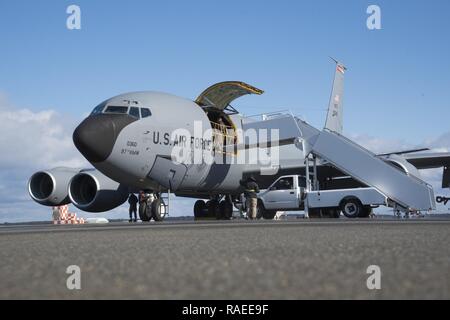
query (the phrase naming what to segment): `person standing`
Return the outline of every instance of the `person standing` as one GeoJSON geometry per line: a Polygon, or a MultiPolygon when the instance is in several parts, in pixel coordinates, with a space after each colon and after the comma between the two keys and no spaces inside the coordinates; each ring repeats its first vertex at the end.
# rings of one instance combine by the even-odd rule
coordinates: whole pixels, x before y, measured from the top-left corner
{"type": "Polygon", "coordinates": [[[130,206],[129,209],[129,222],[131,222],[133,221],[132,216],[133,211],[134,213],[134,222],[137,222],[137,204],[139,201],[135,194],[131,193],[128,199],[128,202],[130,206]]]}
{"type": "Polygon", "coordinates": [[[247,180],[242,184],[244,187],[244,194],[246,199],[247,217],[250,219],[256,219],[257,217],[257,194],[260,190],[255,178],[251,176],[247,178],[247,180]]]}
{"type": "Polygon", "coordinates": [[[60,218],[60,211],[58,206],[53,206],[52,209],[52,215],[53,221],[58,221],[60,218]]]}

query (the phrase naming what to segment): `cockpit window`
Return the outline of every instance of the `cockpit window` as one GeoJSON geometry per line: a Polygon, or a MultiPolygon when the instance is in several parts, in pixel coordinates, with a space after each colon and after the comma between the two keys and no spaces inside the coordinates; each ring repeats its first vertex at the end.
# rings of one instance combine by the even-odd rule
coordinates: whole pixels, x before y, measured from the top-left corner
{"type": "Polygon", "coordinates": [[[103,110],[106,104],[104,101],[103,103],[102,103],[95,107],[91,113],[91,115],[94,115],[102,113],[103,110]]]}
{"type": "Polygon", "coordinates": [[[130,107],[129,115],[130,115],[134,117],[139,119],[140,117],[139,112],[139,108],[135,107],[130,107]]]}
{"type": "Polygon", "coordinates": [[[120,106],[108,106],[105,111],[105,113],[113,113],[126,114],[128,110],[128,107],[120,106]]]}
{"type": "Polygon", "coordinates": [[[94,108],[90,115],[94,115],[104,113],[127,114],[134,117],[138,119],[141,118],[145,118],[151,116],[152,114],[149,108],[130,107],[124,106],[114,106],[112,105],[105,107],[108,103],[104,102],[94,108]]]}
{"type": "Polygon", "coordinates": [[[142,108],[141,110],[141,114],[142,118],[144,118],[148,117],[152,115],[150,109],[146,108],[142,108]]]}

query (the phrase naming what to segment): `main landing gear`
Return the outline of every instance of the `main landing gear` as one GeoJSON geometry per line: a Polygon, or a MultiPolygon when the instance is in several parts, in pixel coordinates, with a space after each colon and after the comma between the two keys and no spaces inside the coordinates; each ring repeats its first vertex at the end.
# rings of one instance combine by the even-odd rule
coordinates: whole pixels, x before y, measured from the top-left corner
{"type": "Polygon", "coordinates": [[[221,197],[219,196],[205,202],[204,200],[197,200],[194,205],[194,216],[196,219],[201,218],[214,218],[218,220],[229,220],[232,218],[233,208],[233,203],[230,196],[225,196],[221,197]]]}

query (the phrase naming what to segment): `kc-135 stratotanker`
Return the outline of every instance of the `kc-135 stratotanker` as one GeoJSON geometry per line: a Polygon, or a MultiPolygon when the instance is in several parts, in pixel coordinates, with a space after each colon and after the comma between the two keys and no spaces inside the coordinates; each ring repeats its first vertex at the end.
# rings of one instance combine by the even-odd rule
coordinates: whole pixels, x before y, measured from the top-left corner
{"type": "MultiPolygon", "coordinates": [[[[142,221],[163,220],[166,204],[162,195],[170,192],[179,196],[199,199],[194,206],[194,217],[212,216],[226,220],[232,216],[233,206],[240,207],[242,190],[240,181],[250,176],[255,177],[261,189],[267,188],[280,177],[290,175],[314,178],[305,183],[306,190],[337,190],[371,188],[387,198],[386,205],[402,211],[425,211],[435,209],[434,189],[421,178],[419,169],[443,168],[442,187],[447,188],[450,184],[450,153],[437,153],[424,149],[402,151],[383,154],[374,154],[342,135],[343,123],[343,90],[345,66],[337,62],[325,126],[321,131],[289,112],[276,112],[255,117],[245,117],[230,105],[235,99],[248,94],[262,95],[263,91],[240,81],[230,81],[218,83],[208,88],[194,101],[163,93],[150,91],[121,94],[100,103],[73,133],[74,144],[81,153],[94,167],[90,169],[56,168],[35,173],[29,180],[28,191],[34,201],[47,206],[58,206],[71,203],[81,210],[92,212],[105,212],[123,204],[130,192],[144,191],[145,196],[140,203],[139,213],[142,221]]],[[[361,201],[348,197],[336,207],[325,207],[313,211],[337,217],[336,210],[341,210],[351,202],[354,215],[350,213],[346,216],[367,217],[371,211],[361,209],[361,201]]],[[[273,217],[274,211],[265,210],[263,201],[259,201],[258,209],[267,218],[273,217]]],[[[305,201],[299,201],[297,210],[306,209],[305,201]]]]}

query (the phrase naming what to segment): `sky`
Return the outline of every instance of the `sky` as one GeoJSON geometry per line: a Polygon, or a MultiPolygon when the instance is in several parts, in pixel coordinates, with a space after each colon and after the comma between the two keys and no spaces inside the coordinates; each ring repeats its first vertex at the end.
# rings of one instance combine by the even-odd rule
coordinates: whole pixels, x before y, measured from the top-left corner
{"type": "MultiPolygon", "coordinates": [[[[60,0],[18,1],[0,0],[0,165],[0,222],[9,221],[39,220],[49,216],[49,210],[31,202],[26,190],[26,182],[33,172],[59,165],[89,166],[75,148],[71,139],[73,128],[101,101],[124,92],[144,90],[156,90],[194,99],[207,87],[217,82],[228,80],[244,81],[265,91],[264,95],[243,97],[232,105],[246,115],[289,109],[317,127],[323,126],[333,78],[334,66],[329,55],[346,64],[344,126],[344,133],[375,152],[387,152],[400,149],[426,146],[450,152],[450,43],[448,17],[450,13],[450,0],[382,1],[297,1],[136,1],[64,1],[60,0]],[[69,30],[66,25],[68,5],[79,5],[81,12],[81,30],[69,30]],[[366,11],[369,5],[378,5],[381,11],[381,30],[368,30],[366,23],[369,16],[366,11]]],[[[172,212],[192,212],[190,199],[173,201],[172,212]]],[[[436,171],[424,172],[424,177],[435,186],[439,185],[440,173],[436,171]]],[[[108,213],[106,217],[126,217],[126,207],[108,213]]]]}

